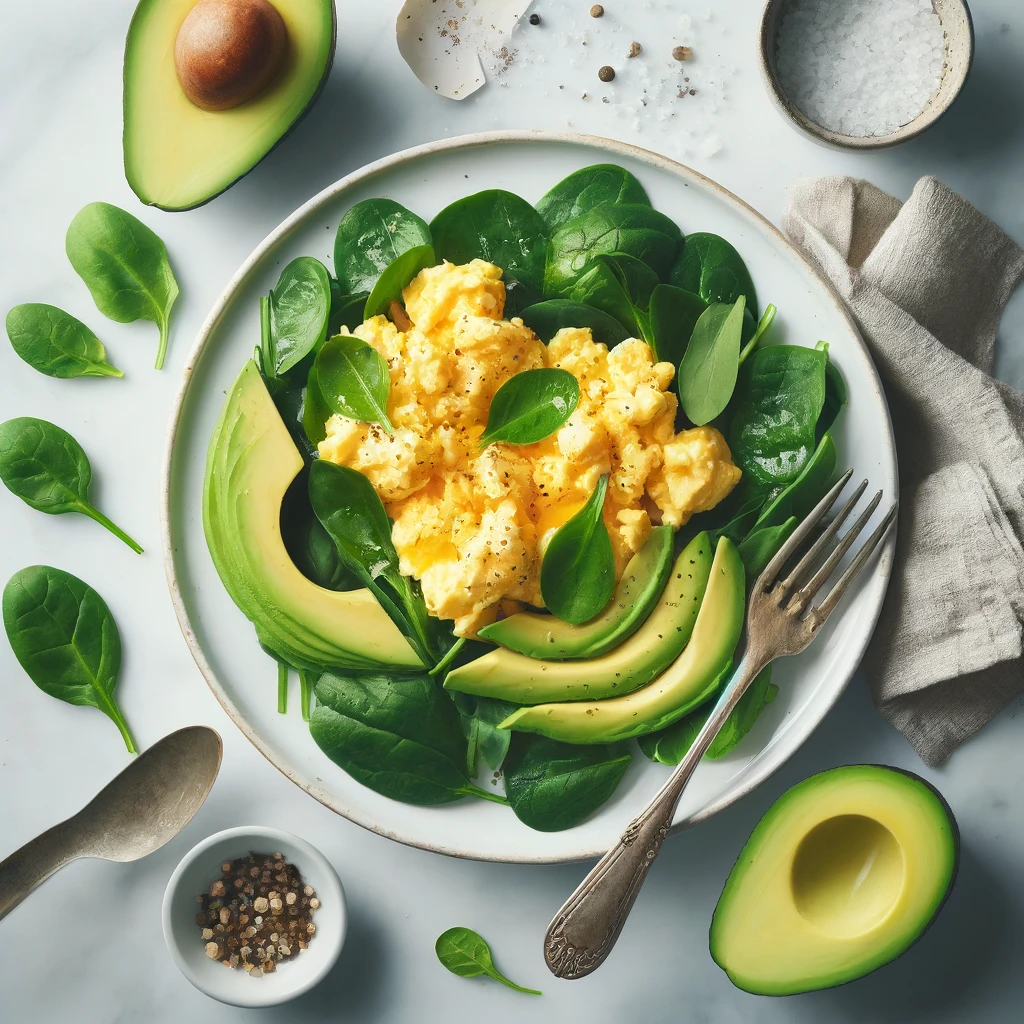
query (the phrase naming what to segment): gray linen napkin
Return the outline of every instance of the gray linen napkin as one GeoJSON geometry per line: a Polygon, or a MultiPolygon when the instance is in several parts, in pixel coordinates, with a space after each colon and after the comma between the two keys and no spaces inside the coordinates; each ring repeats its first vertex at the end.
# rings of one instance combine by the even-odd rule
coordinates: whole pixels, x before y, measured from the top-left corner
{"type": "Polygon", "coordinates": [[[901,501],[894,571],[880,622],[865,659],[875,704],[929,765],[937,765],[1024,690],[1024,549],[1024,395],[991,378],[996,331],[1004,306],[1024,274],[1024,250],[963,199],[932,177],[920,179],[906,205],[866,182],[841,176],[798,181],[783,219],[786,232],[840,292],[861,329],[883,381],[893,419],[901,483],[901,501]]]}

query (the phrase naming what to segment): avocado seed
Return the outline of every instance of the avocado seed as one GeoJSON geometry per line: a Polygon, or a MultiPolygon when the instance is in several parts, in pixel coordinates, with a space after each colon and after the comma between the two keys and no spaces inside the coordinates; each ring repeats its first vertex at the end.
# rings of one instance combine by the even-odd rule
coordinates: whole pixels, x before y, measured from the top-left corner
{"type": "Polygon", "coordinates": [[[280,13],[268,0],[199,0],[186,16],[177,34],[174,55],[179,82],[188,99],[202,109],[216,111],[232,108],[252,99],[265,88],[280,70],[287,52],[287,31],[280,13]]]}

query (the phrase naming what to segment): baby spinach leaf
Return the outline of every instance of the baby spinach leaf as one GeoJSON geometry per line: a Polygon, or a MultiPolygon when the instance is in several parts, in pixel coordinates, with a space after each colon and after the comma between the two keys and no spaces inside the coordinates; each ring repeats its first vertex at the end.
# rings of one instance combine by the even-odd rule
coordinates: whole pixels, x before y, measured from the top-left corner
{"type": "Polygon", "coordinates": [[[31,507],[47,514],[82,513],[100,524],[138,553],[144,551],[137,543],[88,502],[88,494],[91,481],[91,468],[87,455],[77,441],[63,429],[47,421],[30,417],[19,417],[0,424],[0,477],[7,488],[31,507]]]}
{"type": "Polygon", "coordinates": [[[513,811],[524,824],[539,831],[552,832],[571,828],[584,820],[611,797],[625,773],[632,757],[624,745],[573,745],[538,736],[516,734],[504,766],[506,794],[513,811]]]}
{"type": "Polygon", "coordinates": [[[521,318],[524,310],[540,302],[540,294],[528,285],[505,273],[503,279],[505,290],[505,301],[503,309],[503,318],[508,321],[517,316],[521,318]]]}
{"type": "Polygon", "coordinates": [[[790,344],[760,348],[747,360],[739,377],[730,429],[729,442],[734,460],[746,476],[749,490],[770,500],[797,478],[816,448],[816,427],[824,405],[826,353],[790,344]]]}
{"type": "Polygon", "coordinates": [[[545,222],[549,231],[554,232],[568,221],[593,208],[607,203],[651,205],[642,184],[629,172],[620,166],[609,164],[596,164],[581,169],[569,175],[547,192],[537,204],[537,210],[545,222]]]}
{"type": "Polygon", "coordinates": [[[437,264],[435,250],[429,245],[422,245],[406,251],[385,268],[378,279],[366,301],[362,319],[367,320],[375,316],[389,313],[393,303],[402,303],[402,291],[422,270],[437,264]]]}
{"type": "Polygon", "coordinates": [[[34,683],[47,694],[73,705],[96,707],[115,723],[130,753],[136,752],[130,732],[114,696],[121,660],[121,643],[116,623],[101,596],[80,579],[62,570],[48,566],[36,565],[22,569],[11,577],[3,591],[2,610],[6,632],[16,658],[34,683]]]}
{"type": "Polygon", "coordinates": [[[612,347],[629,336],[628,331],[615,317],[591,305],[566,299],[554,299],[541,302],[525,308],[520,315],[526,325],[547,345],[562,328],[590,328],[594,341],[612,347]]]}
{"type": "Polygon", "coordinates": [[[707,304],[696,294],[668,284],[658,284],[651,294],[649,306],[649,319],[655,354],[658,360],[670,362],[678,369],[686,351],[690,338],[699,319],[707,308],[707,304]]]}
{"type": "Polygon", "coordinates": [[[738,545],[737,549],[743,562],[747,579],[752,581],[758,577],[795,529],[799,522],[795,517],[791,517],[779,525],[764,525],[755,527],[738,545]]]}
{"type": "Polygon", "coordinates": [[[341,294],[346,295],[372,291],[382,272],[406,251],[417,247],[430,245],[432,241],[430,231],[425,221],[393,200],[382,198],[372,198],[356,204],[341,219],[336,235],[334,251],[335,274],[341,294]]]}
{"type": "Polygon", "coordinates": [[[431,625],[422,594],[417,584],[400,573],[398,556],[392,541],[390,524],[383,504],[369,480],[356,470],[317,459],[309,469],[309,492],[312,509],[333,540],[342,561],[371,591],[399,629],[411,642],[425,665],[432,666],[438,661],[438,635],[431,625]]]}
{"type": "Polygon", "coordinates": [[[348,418],[369,423],[379,423],[390,436],[395,432],[386,411],[391,385],[388,364],[377,350],[361,339],[348,335],[338,335],[328,340],[319,351],[314,364],[317,388],[320,396],[332,411],[348,418]]]}
{"type": "Polygon", "coordinates": [[[580,394],[578,381],[570,372],[556,368],[536,368],[513,375],[500,386],[491,401],[485,429],[479,440],[481,448],[496,442],[520,445],[533,444],[545,439],[559,429],[571,416],[577,407],[580,394]]]}
{"type": "Polygon", "coordinates": [[[647,264],[659,279],[666,277],[676,255],[682,236],[678,226],[667,217],[646,205],[603,203],[568,221],[555,232],[549,244],[544,279],[544,296],[550,298],[568,295],[576,279],[596,255],[618,253],[634,257],[647,264]]]}
{"type": "Polygon", "coordinates": [[[430,227],[438,257],[456,264],[463,264],[478,258],[499,266],[509,275],[539,293],[543,287],[548,232],[544,221],[535,209],[521,197],[503,190],[486,190],[457,201],[444,208],[431,222],[430,227]]]}
{"type": "Polygon", "coordinates": [[[505,799],[470,782],[464,771],[466,745],[456,707],[427,674],[400,677],[382,674],[345,674],[324,672],[315,686],[317,705],[310,722],[311,736],[324,753],[357,781],[380,794],[408,804],[437,805],[454,801],[468,795],[502,803],[505,799]]]}
{"type": "Polygon", "coordinates": [[[632,337],[649,339],[649,326],[645,312],[653,292],[659,282],[657,276],[644,262],[626,254],[615,253],[597,255],[574,283],[567,295],[571,301],[588,303],[616,318],[627,330],[632,337]]]}
{"type": "Polygon", "coordinates": [[[116,322],[127,323],[142,319],[153,321],[159,328],[160,335],[155,367],[162,369],[168,341],[170,311],[180,291],[169,263],[165,244],[151,229],[127,212],[107,203],[95,202],[84,207],[73,219],[66,234],[66,253],[73,267],[88,287],[100,312],[116,322]]]}
{"type": "Polygon", "coordinates": [[[328,326],[328,337],[339,333],[342,326],[352,331],[363,322],[366,303],[369,297],[369,292],[362,292],[351,295],[336,295],[332,294],[332,303],[328,326]]]}
{"type": "Polygon", "coordinates": [[[801,522],[825,495],[831,485],[837,461],[836,449],[830,433],[825,433],[810,459],[797,477],[764,507],[757,520],[757,527],[778,526],[791,517],[801,522]]]}
{"type": "Polygon", "coordinates": [[[587,503],[554,534],[543,556],[540,577],[541,592],[546,606],[551,613],[564,621],[578,625],[590,620],[608,604],[615,587],[615,567],[613,551],[603,512],[609,476],[603,474],[587,503]]]}
{"type": "Polygon", "coordinates": [[[739,364],[740,342],[745,298],[741,295],[732,305],[716,304],[710,305],[697,321],[679,367],[678,390],[683,410],[692,423],[699,426],[711,422],[725,410],[735,390],[739,364]]]}
{"type": "Polygon", "coordinates": [[[480,758],[492,771],[500,770],[508,751],[512,735],[510,730],[497,728],[501,722],[516,711],[520,705],[498,699],[453,692],[449,693],[461,715],[463,731],[467,740],[467,775],[471,778],[476,776],[480,758]]]}
{"type": "Polygon", "coordinates": [[[745,341],[739,358],[740,366],[744,363],[748,357],[760,344],[764,336],[776,317],[777,309],[774,304],[769,303],[751,336],[745,341]]]}
{"type": "Polygon", "coordinates": [[[669,283],[698,294],[708,304],[733,304],[742,294],[752,315],[756,317],[758,308],[756,294],[749,272],[741,256],[729,242],[717,235],[698,231],[687,236],[669,276],[669,283]]]}
{"type": "Polygon", "coordinates": [[[821,340],[815,348],[826,353],[825,376],[825,397],[822,410],[816,426],[816,435],[819,440],[830,430],[842,409],[847,403],[848,398],[846,384],[842,374],[829,356],[829,344],[821,340]]]}
{"type": "Polygon", "coordinates": [[[453,927],[441,934],[435,942],[435,952],[438,959],[445,968],[455,975],[467,978],[481,976],[487,976],[518,992],[537,995],[543,995],[540,991],[522,987],[514,983],[500,973],[494,965],[492,953],[486,941],[476,932],[464,927],[453,927]]]}
{"type": "Polygon", "coordinates": [[[301,256],[292,261],[285,267],[269,297],[270,358],[265,366],[273,376],[284,376],[326,339],[331,302],[330,277],[325,267],[313,257],[301,256]]]}
{"type": "Polygon", "coordinates": [[[28,303],[13,307],[6,316],[6,329],[13,348],[22,359],[38,371],[52,377],[66,379],[84,376],[109,377],[123,377],[123,373],[107,361],[105,347],[96,335],[82,322],[57,307],[41,303],[28,303]]]}
{"type": "Polygon", "coordinates": [[[325,424],[333,413],[319,389],[315,361],[309,370],[306,387],[302,393],[301,423],[308,442],[314,450],[326,436],[325,424]]]}

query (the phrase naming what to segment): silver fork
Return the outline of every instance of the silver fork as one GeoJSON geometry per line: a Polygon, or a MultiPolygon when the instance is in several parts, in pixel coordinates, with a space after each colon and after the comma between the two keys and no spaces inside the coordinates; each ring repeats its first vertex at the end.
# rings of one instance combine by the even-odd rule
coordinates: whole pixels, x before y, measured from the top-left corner
{"type": "Polygon", "coordinates": [[[728,716],[759,672],[775,658],[799,653],[807,647],[866,564],[896,518],[897,504],[893,504],[821,603],[813,607],[811,600],[828,579],[864,528],[882,498],[882,491],[876,493],[852,526],[815,571],[815,567],[865,491],[868,481],[863,481],[817,539],[807,549],[790,573],[780,580],[782,572],[826,514],[852,476],[850,469],[801,523],[756,580],[747,605],[747,640],[744,655],[695,741],[651,804],[628,826],[615,846],[600,860],[552,920],[545,938],[544,955],[549,968],[555,976],[573,980],[590,974],[603,963],[617,939],[628,914],[671,826],[678,801],[691,775],[728,716]]]}

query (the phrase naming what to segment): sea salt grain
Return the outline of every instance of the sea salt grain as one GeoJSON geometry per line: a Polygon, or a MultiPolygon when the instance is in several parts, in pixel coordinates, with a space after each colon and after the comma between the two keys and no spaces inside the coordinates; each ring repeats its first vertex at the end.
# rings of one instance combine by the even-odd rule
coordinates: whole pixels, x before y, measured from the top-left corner
{"type": "Polygon", "coordinates": [[[837,133],[859,138],[889,135],[916,118],[925,109],[938,90],[944,70],[946,53],[942,24],[929,0],[785,0],[776,38],[776,72],[780,87],[794,105],[814,123],[837,133]]]}

